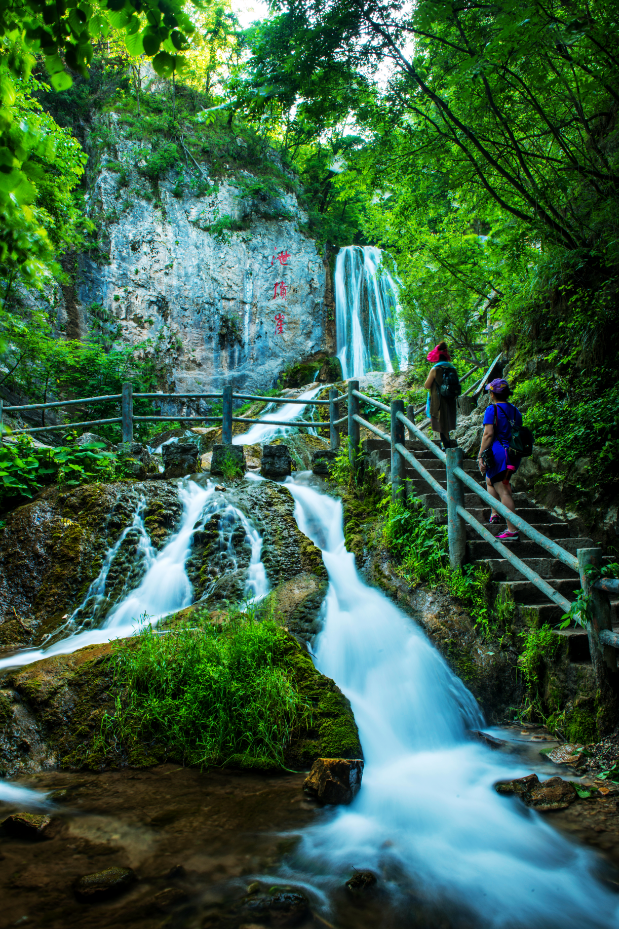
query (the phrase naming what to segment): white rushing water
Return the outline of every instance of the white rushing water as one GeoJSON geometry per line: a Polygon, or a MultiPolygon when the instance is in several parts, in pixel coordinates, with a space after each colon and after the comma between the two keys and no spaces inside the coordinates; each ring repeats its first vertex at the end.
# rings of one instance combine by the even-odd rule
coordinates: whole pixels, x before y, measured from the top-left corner
{"type": "Polygon", "coordinates": [[[309,870],[323,889],[340,886],[352,867],[376,870],[395,892],[403,886],[420,889],[426,901],[472,912],[476,925],[525,929],[600,929],[618,925],[618,900],[593,877],[597,857],[565,840],[540,817],[514,799],[498,795],[492,787],[497,780],[530,773],[467,738],[464,730],[484,724],[474,699],[411,619],[380,593],[363,583],[343,542],[341,502],[289,481],[299,528],[321,548],[330,579],[324,627],[315,645],[318,669],[336,682],[351,701],[366,758],[361,789],[351,806],[337,811],[332,819],[305,832],[288,878],[304,880],[309,870]]]}
{"type": "Polygon", "coordinates": [[[347,246],[338,252],[335,275],[337,353],[341,363],[344,379],[361,376],[370,371],[384,371],[405,370],[408,362],[408,346],[405,336],[397,281],[382,264],[382,250],[372,246],[347,246]]]}
{"type": "Polygon", "coordinates": [[[202,527],[205,518],[219,512],[223,526],[220,535],[222,541],[227,538],[225,523],[239,520],[245,529],[251,552],[245,593],[249,600],[259,600],[269,591],[266,573],[261,560],[262,539],[243,513],[215,491],[215,486],[210,482],[204,487],[193,481],[184,481],[179,487],[179,496],[184,508],[179,529],[159,553],[154,549],[143,527],[142,516],[143,507],[139,507],[132,524],[109,552],[98,578],[92,584],[84,601],[74,612],[73,617],[86,611],[89,604],[94,608],[105,598],[105,581],[114,556],[129,529],[142,528],[139,543],[140,555],[145,561],[146,571],[139,585],[131,591],[103,618],[99,627],[76,632],[67,624],[67,634],[46,648],[24,649],[0,659],[0,669],[23,666],[54,655],[69,654],[88,645],[103,643],[132,635],[142,618],[153,626],[162,618],[193,603],[193,589],[184,567],[190,552],[194,530],[202,527]]]}
{"type": "MultiPolygon", "coordinates": [[[[280,435],[286,435],[293,431],[296,427],[289,427],[256,423],[245,433],[234,436],[232,442],[237,445],[251,445],[265,442],[268,439],[280,435]]],[[[307,406],[295,403],[274,405],[272,410],[270,403],[261,417],[282,422],[286,422],[302,418],[307,406]]],[[[320,385],[307,391],[299,396],[298,400],[312,400],[326,385],[320,385]]]]}

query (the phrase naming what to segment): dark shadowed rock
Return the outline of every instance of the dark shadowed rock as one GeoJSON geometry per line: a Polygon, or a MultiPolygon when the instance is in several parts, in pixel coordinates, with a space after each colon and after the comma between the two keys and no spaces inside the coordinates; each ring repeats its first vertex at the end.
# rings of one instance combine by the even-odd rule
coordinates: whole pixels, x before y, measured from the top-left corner
{"type": "Polygon", "coordinates": [[[312,470],[315,475],[327,476],[331,465],[337,456],[337,452],[335,450],[327,449],[322,449],[313,453],[312,458],[312,470]]]}
{"type": "Polygon", "coordinates": [[[319,758],[314,763],[310,772],[303,785],[304,790],[325,804],[346,804],[350,803],[360,788],[364,763],[361,759],[341,759],[319,758]]]}
{"type": "Polygon", "coordinates": [[[553,777],[541,783],[535,773],[512,781],[499,782],[494,786],[498,793],[505,794],[516,794],[528,806],[540,812],[565,809],[577,799],[578,795],[573,785],[559,777],[553,777]]]}
{"type": "Polygon", "coordinates": [[[15,838],[33,841],[38,841],[49,837],[48,833],[52,821],[50,815],[39,813],[18,812],[13,814],[3,821],[2,825],[8,834],[15,838]]]}
{"type": "Polygon", "coordinates": [[[132,869],[114,867],[87,875],[80,878],[74,884],[75,895],[80,902],[93,903],[113,898],[119,895],[129,888],[138,879],[132,869]]]}
{"type": "Polygon", "coordinates": [[[265,477],[272,479],[276,479],[290,475],[292,471],[292,461],[289,449],[287,445],[267,445],[263,447],[261,466],[261,474],[265,477]]]}
{"type": "Polygon", "coordinates": [[[199,446],[194,442],[180,442],[164,445],[162,449],[162,456],[164,468],[165,479],[182,477],[191,474],[196,473],[198,469],[198,464],[199,446]]]}
{"type": "Polygon", "coordinates": [[[377,883],[377,878],[375,874],[368,870],[362,870],[360,871],[356,871],[352,878],[347,881],[346,884],[347,889],[352,893],[356,895],[364,892],[377,883]]]}
{"type": "Polygon", "coordinates": [[[480,730],[469,730],[469,735],[475,740],[485,745],[489,748],[495,750],[506,744],[505,740],[499,739],[480,730]]]}
{"type": "Polygon", "coordinates": [[[307,918],[310,912],[307,898],[298,892],[288,891],[279,891],[272,894],[262,894],[251,896],[244,904],[245,911],[252,919],[268,920],[270,925],[284,929],[296,926],[307,918]]]}
{"type": "Polygon", "coordinates": [[[229,479],[244,474],[246,465],[245,464],[244,448],[240,445],[235,445],[215,444],[213,448],[211,463],[211,474],[220,474],[229,479]]]}
{"type": "Polygon", "coordinates": [[[119,444],[116,448],[116,452],[123,465],[124,469],[133,477],[140,480],[146,478],[149,473],[157,470],[156,464],[153,460],[147,448],[139,443],[131,442],[119,444]]]}

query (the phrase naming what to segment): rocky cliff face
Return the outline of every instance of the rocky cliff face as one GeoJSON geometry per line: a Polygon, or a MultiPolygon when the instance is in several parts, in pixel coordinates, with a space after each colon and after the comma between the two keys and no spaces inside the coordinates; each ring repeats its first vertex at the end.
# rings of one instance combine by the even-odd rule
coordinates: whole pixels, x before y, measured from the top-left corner
{"type": "Polygon", "coordinates": [[[181,157],[154,175],[153,160],[157,152],[148,141],[125,138],[115,114],[107,114],[107,154],[100,160],[88,198],[90,214],[100,232],[98,249],[79,258],[76,291],[84,330],[88,307],[99,303],[107,320],[117,325],[120,338],[130,344],[149,342],[147,349],[165,358],[166,389],[177,392],[219,390],[225,383],[250,391],[272,387],[283,368],[326,347],[325,266],[315,242],[301,231],[307,218],[293,193],[262,184],[259,177],[244,170],[233,179],[216,181],[208,176],[208,165],[198,163],[177,147],[181,157]]]}

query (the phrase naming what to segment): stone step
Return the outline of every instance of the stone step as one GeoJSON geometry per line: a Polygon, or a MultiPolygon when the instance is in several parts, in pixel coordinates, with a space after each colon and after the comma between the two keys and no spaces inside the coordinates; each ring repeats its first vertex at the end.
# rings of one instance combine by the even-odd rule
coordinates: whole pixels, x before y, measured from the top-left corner
{"type": "MultiPolygon", "coordinates": [[[[545,579],[553,578],[557,579],[566,578],[574,579],[578,575],[560,561],[549,556],[544,558],[536,557],[524,559],[527,565],[541,577],[545,579]]],[[[485,563],[489,566],[492,578],[496,581],[518,581],[523,580],[523,575],[506,559],[497,558],[486,559],[485,563]]]]}
{"type": "MultiPolygon", "coordinates": [[[[430,508],[444,507],[444,502],[439,495],[431,492],[419,492],[419,496],[423,505],[430,508]]],[[[466,508],[472,512],[475,508],[479,508],[481,502],[479,496],[473,493],[466,493],[464,497],[464,503],[466,508]]],[[[533,507],[526,494],[518,492],[513,494],[514,501],[519,510],[528,507],[533,507]]],[[[483,522],[486,523],[490,513],[490,506],[484,508],[484,517],[483,522]]],[[[427,483],[420,478],[419,485],[428,488],[427,483]]]]}
{"type": "MultiPolygon", "coordinates": [[[[515,602],[521,605],[527,605],[539,603],[540,599],[544,595],[535,584],[525,579],[515,580],[499,581],[497,585],[499,592],[504,588],[509,588],[515,602]]],[[[581,587],[579,577],[569,578],[548,578],[547,583],[555,590],[571,602],[574,598],[574,591],[581,587]]]]}
{"type": "MultiPolygon", "coordinates": [[[[561,622],[563,614],[562,608],[550,601],[540,602],[543,595],[540,590],[537,595],[538,597],[538,602],[529,604],[519,604],[528,611],[533,611],[537,616],[537,623],[539,626],[546,624],[553,626],[561,622]]],[[[619,601],[611,601],[611,619],[613,626],[619,623],[619,601]]]]}
{"type": "MultiPolygon", "coordinates": [[[[522,560],[526,560],[529,558],[550,557],[548,552],[540,545],[525,538],[521,534],[521,541],[508,543],[509,550],[522,560]]],[[[467,552],[469,561],[480,561],[497,557],[496,549],[484,540],[476,537],[467,540],[467,552]]],[[[555,537],[553,540],[564,549],[575,555],[578,548],[594,547],[592,539],[583,538],[555,537]]],[[[489,530],[493,527],[488,526],[489,530]]]]}
{"type": "MultiPolygon", "coordinates": [[[[517,508],[517,513],[530,524],[538,527],[542,525],[548,526],[553,525],[557,525],[562,527],[564,532],[568,530],[568,526],[564,523],[559,521],[552,514],[540,507],[525,506],[517,508]]],[[[490,508],[475,507],[468,505],[466,508],[470,514],[489,530],[499,529],[500,532],[507,528],[506,522],[489,524],[488,520],[490,513],[490,508]]],[[[443,501],[441,507],[435,508],[436,515],[445,519],[447,518],[447,510],[443,501]]],[[[548,535],[544,528],[542,530],[546,536],[548,535]]],[[[479,504],[479,497],[477,501],[479,504]]]]}
{"type": "MultiPolygon", "coordinates": [[[[561,522],[539,523],[527,520],[534,529],[536,529],[547,538],[552,539],[557,541],[565,535],[568,530],[566,524],[561,522]]],[[[506,524],[487,524],[486,522],[485,527],[492,535],[497,536],[506,530],[506,524]]],[[[479,536],[472,527],[467,527],[467,537],[474,539],[479,539],[479,536]]],[[[520,540],[525,540],[529,541],[524,533],[520,532],[520,540]]],[[[506,542],[505,544],[509,547],[519,544],[518,542],[506,542]]],[[[521,510],[522,516],[526,519],[526,510],[521,510]]]]}
{"type": "Polygon", "coordinates": [[[591,659],[588,636],[587,632],[584,628],[578,627],[562,630],[554,629],[555,634],[567,639],[568,643],[568,654],[569,660],[573,663],[590,663],[591,659]]]}
{"type": "MultiPolygon", "coordinates": [[[[362,441],[361,446],[364,452],[371,452],[383,450],[390,451],[390,444],[384,440],[377,438],[366,439],[362,441]]],[[[431,451],[424,444],[417,440],[410,440],[406,439],[404,444],[406,449],[413,452],[416,456],[417,452],[431,454],[431,451]]],[[[385,427],[385,431],[389,432],[389,427],[385,427]]]]}

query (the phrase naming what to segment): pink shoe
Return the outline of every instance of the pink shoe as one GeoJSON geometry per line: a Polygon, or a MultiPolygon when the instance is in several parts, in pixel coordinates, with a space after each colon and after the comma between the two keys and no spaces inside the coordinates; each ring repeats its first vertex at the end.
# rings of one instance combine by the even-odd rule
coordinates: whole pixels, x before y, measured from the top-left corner
{"type": "Polygon", "coordinates": [[[518,532],[513,532],[506,530],[500,534],[496,536],[497,539],[503,541],[519,541],[519,536],[518,532]]]}

